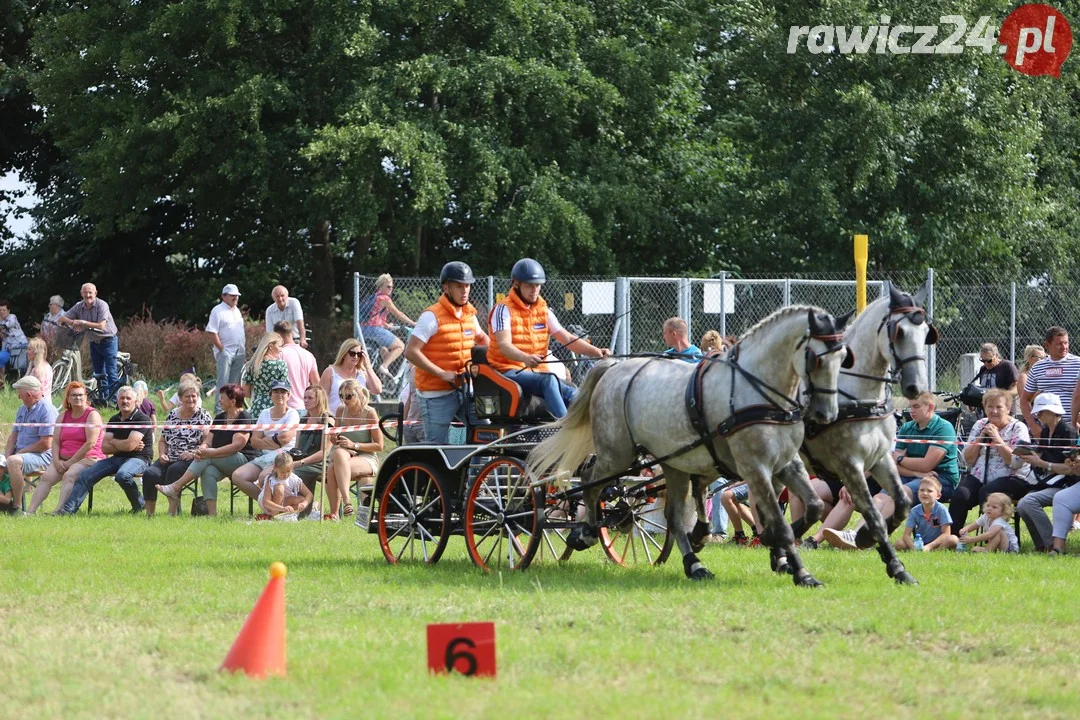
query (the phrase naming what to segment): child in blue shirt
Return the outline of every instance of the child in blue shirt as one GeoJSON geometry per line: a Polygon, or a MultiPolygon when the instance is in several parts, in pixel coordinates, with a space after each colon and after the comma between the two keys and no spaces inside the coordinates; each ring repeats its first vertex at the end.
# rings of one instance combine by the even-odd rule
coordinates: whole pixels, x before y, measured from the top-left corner
{"type": "Polygon", "coordinates": [[[955,548],[958,541],[957,536],[951,533],[952,520],[947,508],[939,502],[941,495],[941,483],[934,476],[924,476],[920,481],[918,492],[919,505],[913,506],[905,523],[904,535],[894,545],[899,550],[914,550],[914,535],[919,534],[924,544],[923,551],[955,548]]]}

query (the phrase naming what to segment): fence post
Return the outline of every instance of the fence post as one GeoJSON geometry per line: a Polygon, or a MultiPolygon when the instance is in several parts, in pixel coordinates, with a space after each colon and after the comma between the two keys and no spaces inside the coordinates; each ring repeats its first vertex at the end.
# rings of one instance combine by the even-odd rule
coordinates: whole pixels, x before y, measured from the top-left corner
{"type": "Polygon", "coordinates": [[[726,286],[726,271],[720,271],[721,293],[720,324],[720,333],[722,338],[727,338],[726,325],[726,295],[727,291],[726,286]]]}
{"type": "Polygon", "coordinates": [[[618,355],[628,355],[630,351],[630,330],[631,320],[630,313],[629,280],[625,277],[617,277],[615,285],[616,293],[616,315],[615,332],[617,333],[618,341],[614,350],[618,355]]]}
{"type": "MultiPolygon", "coordinates": [[[[937,385],[936,380],[937,376],[936,359],[936,345],[928,345],[928,361],[929,383],[931,389],[936,391],[937,385]]],[[[927,310],[930,317],[932,318],[934,314],[934,269],[930,266],[927,270],[927,310]]]]}
{"type": "Polygon", "coordinates": [[[360,276],[359,272],[354,272],[353,283],[353,297],[354,319],[353,331],[354,333],[354,339],[361,339],[359,311],[359,294],[360,276]]]}
{"type": "Polygon", "coordinates": [[[1016,282],[1012,281],[1010,291],[1010,361],[1015,364],[1016,356],[1016,282]]]}
{"type": "Polygon", "coordinates": [[[784,278],[783,291],[783,296],[782,303],[784,307],[791,305],[791,283],[790,278],[784,278]]]}
{"type": "Polygon", "coordinates": [[[687,326],[687,334],[692,344],[694,335],[692,327],[692,308],[690,287],[690,282],[688,278],[681,276],[678,280],[678,316],[686,320],[687,326]]]}
{"type": "Polygon", "coordinates": [[[487,306],[489,313],[494,307],[494,289],[493,276],[488,275],[487,280],[488,284],[487,301],[487,306]]]}

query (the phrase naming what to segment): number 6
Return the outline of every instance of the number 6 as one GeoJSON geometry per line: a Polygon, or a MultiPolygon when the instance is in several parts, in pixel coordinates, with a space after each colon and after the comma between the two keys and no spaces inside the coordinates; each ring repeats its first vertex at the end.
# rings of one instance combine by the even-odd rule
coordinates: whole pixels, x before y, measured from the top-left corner
{"type": "Polygon", "coordinates": [[[468,638],[460,637],[452,640],[448,643],[445,653],[445,667],[448,672],[457,671],[455,666],[458,659],[464,658],[468,665],[466,670],[460,674],[467,676],[471,676],[475,674],[477,670],[477,660],[474,654],[466,649],[456,653],[455,650],[459,645],[463,645],[471,649],[476,649],[476,643],[468,638]]]}

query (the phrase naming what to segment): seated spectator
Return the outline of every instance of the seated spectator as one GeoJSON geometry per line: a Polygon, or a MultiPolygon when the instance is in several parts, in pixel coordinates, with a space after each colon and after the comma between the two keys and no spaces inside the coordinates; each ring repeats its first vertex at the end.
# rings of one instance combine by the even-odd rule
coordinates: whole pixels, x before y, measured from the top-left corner
{"type": "Polygon", "coordinates": [[[104,437],[102,416],[89,404],[88,392],[83,383],[76,381],[68,384],[64,391],[62,406],[64,412],[58,421],[63,427],[52,437],[52,460],[50,466],[42,472],[28,510],[28,514],[35,514],[50,493],[53,486],[62,481],[61,490],[56,510],[62,508],[68,498],[75,483],[81,472],[106,456],[101,450],[104,437]]]}
{"type": "MultiPolygon", "coordinates": [[[[194,452],[194,459],[180,477],[170,484],[158,485],[156,489],[169,499],[169,515],[178,513],[180,493],[192,480],[200,479],[202,492],[210,517],[217,514],[218,483],[254,458],[254,453],[249,446],[251,431],[207,429],[203,431],[202,440],[194,452]]],[[[244,408],[244,391],[240,385],[228,384],[222,387],[219,399],[222,410],[213,420],[213,425],[237,425],[250,424],[252,419],[244,408]]]]}
{"type": "MultiPolygon", "coordinates": [[[[153,403],[148,397],[149,390],[146,382],[142,380],[138,380],[131,385],[136,392],[136,403],[138,409],[152,419],[152,423],[156,432],[157,424],[156,409],[153,403]]],[[[179,398],[173,407],[179,404],[179,398]]]]}
{"type": "Polygon", "coordinates": [[[748,484],[744,480],[728,487],[721,491],[721,502],[731,522],[734,535],[733,539],[736,545],[743,546],[760,546],[759,531],[760,526],[748,484]],[[744,524],[750,526],[752,530],[752,539],[747,538],[744,528],[744,524]]]}
{"type": "Polygon", "coordinates": [[[6,458],[0,454],[0,513],[6,513],[15,514],[20,508],[14,504],[12,488],[9,475],[6,471],[6,458]]]}
{"type": "Polygon", "coordinates": [[[663,336],[664,342],[668,347],[664,354],[675,356],[687,362],[698,362],[703,355],[702,350],[689,342],[688,333],[688,327],[686,321],[678,317],[672,317],[665,321],[663,328],[663,336]]]}
{"type": "Polygon", "coordinates": [[[10,310],[11,304],[10,300],[0,300],[0,343],[0,387],[2,387],[6,369],[10,364],[14,369],[22,371],[25,367],[26,358],[23,352],[28,346],[28,341],[21,327],[17,318],[10,310]]]}
{"type": "Polygon", "coordinates": [[[251,415],[257,417],[266,409],[271,406],[270,387],[280,381],[288,382],[288,366],[280,357],[281,337],[271,331],[263,336],[250,360],[243,368],[242,383],[245,395],[251,398],[251,415]]]}
{"type": "Polygon", "coordinates": [[[290,454],[282,453],[275,457],[269,476],[260,479],[256,482],[260,489],[258,503],[264,514],[257,519],[270,519],[276,516],[287,514],[299,514],[312,504],[313,496],[311,492],[293,471],[294,462],[290,454]]]}
{"type": "Polygon", "coordinates": [[[307,350],[293,342],[292,333],[292,326],[287,321],[282,321],[275,324],[274,331],[281,338],[280,357],[286,363],[288,379],[292,389],[290,393],[290,407],[299,410],[304,408],[303,397],[308,387],[317,385],[320,381],[315,356],[307,350]]]}
{"type": "Polygon", "coordinates": [[[26,352],[27,366],[27,374],[37,378],[41,384],[43,397],[50,398],[50,404],[53,393],[53,371],[48,361],[48,350],[46,342],[41,337],[36,337],[29,340],[26,352]]]}
{"type": "Polygon", "coordinates": [[[201,385],[194,383],[182,383],[179,389],[181,405],[170,412],[166,418],[160,435],[158,447],[158,459],[144,471],[142,482],[147,516],[154,516],[159,485],[173,483],[182,476],[196,458],[196,451],[202,440],[205,429],[185,426],[198,425],[207,426],[212,423],[212,416],[201,406],[201,385]]]}
{"type": "Polygon", "coordinates": [[[394,286],[392,276],[384,273],[376,279],[376,291],[361,302],[358,315],[362,318],[362,330],[364,339],[374,341],[380,348],[381,361],[379,371],[386,378],[391,377],[390,366],[404,351],[404,342],[387,328],[388,315],[391,313],[406,325],[415,326],[415,322],[404,313],[398,309],[391,298],[394,286]]]}
{"type": "MultiPolygon", "coordinates": [[[[324,431],[320,430],[303,430],[299,432],[297,442],[291,454],[295,461],[293,471],[310,490],[314,491],[317,482],[323,479],[324,467],[323,438],[324,431]]],[[[304,394],[305,414],[301,416],[301,424],[318,423],[333,426],[335,422],[329,410],[329,403],[325,392],[318,384],[307,388],[304,394]]],[[[262,476],[269,475],[269,469],[263,471],[262,476]]]]}
{"type": "Polygon", "coordinates": [[[986,498],[985,511],[975,522],[962,528],[959,534],[959,542],[965,545],[975,545],[985,542],[985,546],[970,548],[975,552],[994,552],[1019,553],[1019,541],[1009,522],[1013,518],[1014,506],[1012,500],[1005,493],[993,493],[986,498]],[[967,534],[976,530],[981,531],[975,535],[967,534]]]}
{"type": "Polygon", "coordinates": [[[49,342],[55,338],[60,325],[59,319],[64,313],[64,301],[62,297],[58,295],[53,295],[49,301],[49,311],[43,317],[40,327],[40,336],[49,342]]]}
{"type": "Polygon", "coordinates": [[[372,396],[381,394],[383,388],[382,383],[374,371],[363,345],[356,339],[349,338],[342,342],[337,353],[334,363],[323,371],[320,383],[329,400],[330,413],[335,413],[341,403],[339,389],[343,381],[349,379],[363,381],[372,396]]]}
{"type": "Polygon", "coordinates": [[[323,519],[336,520],[340,506],[344,515],[350,515],[355,511],[350,501],[350,488],[352,480],[358,480],[362,486],[378,472],[379,460],[376,453],[382,451],[384,444],[383,434],[378,427],[378,413],[369,405],[370,395],[356,380],[345,380],[339,390],[342,403],[334,416],[338,427],[364,425],[368,428],[336,433],[333,438],[334,446],[330,453],[326,484],[328,512],[323,519]]]}
{"type": "MultiPolygon", "coordinates": [[[[1036,485],[1016,490],[1026,490],[1017,503],[1017,512],[1025,523],[1037,550],[1046,551],[1051,549],[1056,531],[1061,532],[1062,542],[1068,529],[1058,530],[1047,516],[1045,508],[1052,505],[1057,494],[1074,485],[1080,478],[1074,474],[1077,469],[1074,463],[1069,463],[1067,454],[1076,446],[1077,433],[1066,418],[1066,412],[1057,393],[1043,392],[1035,397],[1032,414],[1042,427],[1038,440],[1033,444],[1037,451],[1023,455],[1034,470],[1036,485]]],[[[1020,453],[1027,448],[1017,448],[1016,452],[1020,453]]]]}
{"type": "Polygon", "coordinates": [[[42,472],[52,464],[53,425],[56,421],[58,411],[51,405],[51,399],[42,396],[40,381],[31,376],[25,376],[12,384],[22,404],[17,411],[14,424],[7,438],[5,449],[7,468],[16,507],[22,508],[25,476],[42,472]]]}
{"type": "Polygon", "coordinates": [[[919,536],[923,544],[922,551],[945,550],[955,548],[958,541],[957,536],[951,533],[952,520],[946,507],[939,502],[942,492],[942,485],[934,476],[926,475],[920,479],[918,491],[919,505],[913,507],[906,520],[903,536],[893,544],[899,550],[916,550],[914,536],[919,536]]]}
{"type": "Polygon", "coordinates": [[[1022,496],[1031,481],[1031,468],[1020,455],[1015,455],[1013,451],[1018,445],[1030,444],[1030,436],[1026,424],[1011,416],[1012,394],[1002,389],[990,389],[983,397],[983,406],[986,417],[975,422],[963,452],[964,461],[969,470],[960,481],[950,504],[950,514],[956,526],[965,527],[969,510],[976,504],[982,505],[988,495],[994,492],[1005,492],[1008,486],[1018,485],[1014,492],[1022,496]]]}
{"type": "Polygon", "coordinates": [[[283,322],[289,323],[293,340],[301,347],[306,349],[308,345],[302,307],[298,299],[290,297],[287,288],[281,285],[273,287],[272,294],[273,304],[268,307],[265,313],[265,332],[274,332],[277,324],[283,322]]]}
{"type": "Polygon", "coordinates": [[[263,430],[254,430],[250,440],[250,445],[255,454],[254,459],[234,471],[231,478],[234,485],[252,499],[257,500],[260,490],[255,484],[261,472],[272,465],[277,454],[290,452],[295,446],[297,431],[295,426],[299,424],[299,412],[287,406],[290,388],[287,380],[279,380],[272,385],[270,391],[272,405],[261,413],[255,421],[260,425],[279,425],[281,429],[263,430]]]}
{"type": "Polygon", "coordinates": [[[108,456],[83,471],[74,484],[66,502],[57,514],[66,515],[76,514],[91,488],[106,476],[112,475],[127,497],[133,514],[142,512],[145,504],[133,477],[143,474],[152,459],[154,437],[150,418],[136,408],[136,393],[131,386],[123,386],[117,390],[118,413],[111,418],[106,425],[101,450],[108,456]]]}
{"type": "Polygon", "coordinates": [[[1016,389],[1019,375],[1016,367],[1011,361],[1001,359],[998,347],[992,343],[984,343],[979,350],[981,367],[972,382],[985,390],[996,388],[1011,391],[1016,389]]]}

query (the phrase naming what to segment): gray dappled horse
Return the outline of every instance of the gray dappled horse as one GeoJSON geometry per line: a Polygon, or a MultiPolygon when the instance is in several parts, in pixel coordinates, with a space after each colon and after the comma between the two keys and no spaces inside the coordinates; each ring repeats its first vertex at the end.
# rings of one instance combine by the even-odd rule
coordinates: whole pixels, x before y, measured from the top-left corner
{"type": "Polygon", "coordinates": [[[533,449],[529,457],[529,470],[535,479],[554,471],[556,478],[571,476],[594,451],[596,461],[582,473],[586,520],[574,528],[567,544],[577,550],[595,545],[598,535],[598,501],[604,486],[633,466],[643,452],[653,456],[663,469],[666,485],[665,518],[682,553],[685,574],[696,581],[713,577],[696,556],[690,534],[694,521],[692,483],[695,496],[718,474],[736,474],[751,485],[765,529],[762,540],[770,546],[773,570],[791,572],[797,585],[821,585],[803,566],[795,549],[793,533],[780,512],[773,476],[806,501],[808,517],[820,517],[824,505],[813,491],[798,453],[804,433],[798,399],[801,381],[808,390],[807,417],[826,424],[837,416],[837,377],[848,354],[842,340],[842,330],[831,315],[817,307],[793,306],[778,310],[751,328],[725,358],[709,358],[699,363],[656,357],[603,361],[593,368],[566,416],[554,424],[558,431],[533,449]]]}
{"type": "MultiPolygon", "coordinates": [[[[899,559],[889,541],[889,535],[906,517],[909,507],[891,451],[895,440],[896,422],[886,391],[889,376],[899,373],[901,392],[910,400],[928,389],[925,347],[937,341],[937,334],[921,305],[925,297],[925,288],[913,297],[890,287],[890,296],[870,303],[847,328],[844,340],[854,355],[854,368],[839,377],[840,407],[837,420],[827,425],[807,419],[803,447],[807,466],[819,476],[834,476],[840,479],[867,523],[856,536],[859,547],[870,547],[875,541],[888,575],[900,583],[917,584],[899,559]],[[895,502],[895,513],[886,522],[872,501],[865,476],[867,470],[895,502]]],[[[794,535],[800,536],[809,525],[800,520],[793,524],[794,535]]]]}

